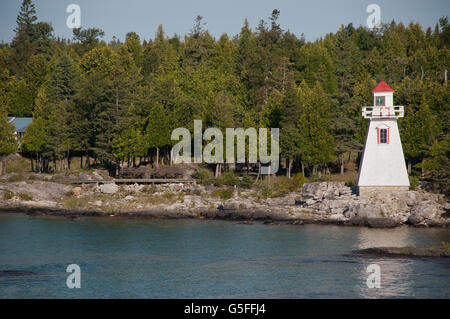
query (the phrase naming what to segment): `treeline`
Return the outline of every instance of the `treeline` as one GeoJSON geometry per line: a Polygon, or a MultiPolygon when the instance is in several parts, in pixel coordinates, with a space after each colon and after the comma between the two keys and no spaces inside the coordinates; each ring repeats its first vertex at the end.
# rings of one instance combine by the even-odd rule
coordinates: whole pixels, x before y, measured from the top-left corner
{"type": "Polygon", "coordinates": [[[423,30],[419,24],[390,23],[377,30],[370,30],[350,24],[311,43],[282,28],[278,23],[279,11],[274,9],[268,21],[262,20],[253,31],[245,20],[240,33],[232,38],[224,34],[217,40],[209,34],[201,17],[197,17],[191,30],[183,39],[179,36],[168,37],[160,25],[153,39],[142,39],[134,32],[128,33],[124,42],[116,39],[108,43],[102,40],[104,33],[99,29],[74,29],[72,40],[55,38],[50,23],[38,22],[32,0],[23,0],[17,20],[16,35],[10,44],[3,44],[0,50],[0,104],[3,110],[3,123],[6,112],[11,116],[33,116],[33,122],[24,136],[22,151],[31,154],[37,171],[65,170],[74,154],[81,155],[87,166],[93,161],[112,169],[121,165],[145,162],[170,164],[171,132],[176,127],[193,128],[193,119],[203,120],[203,127],[280,127],[281,155],[286,174],[296,171],[309,175],[325,173],[334,170],[344,172],[344,165],[362,151],[367,124],[361,115],[361,106],[373,104],[371,91],[382,77],[395,89],[395,105],[405,105],[406,117],[399,121],[404,150],[410,174],[432,182],[435,188],[448,193],[449,151],[449,91],[447,85],[450,28],[447,17],[441,18],[435,28],[423,30]]]}

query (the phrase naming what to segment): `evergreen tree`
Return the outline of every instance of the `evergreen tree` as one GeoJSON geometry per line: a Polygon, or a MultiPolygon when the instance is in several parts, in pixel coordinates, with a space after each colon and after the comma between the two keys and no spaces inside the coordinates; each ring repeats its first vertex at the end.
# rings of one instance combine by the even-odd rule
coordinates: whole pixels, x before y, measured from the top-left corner
{"type": "Polygon", "coordinates": [[[157,169],[159,167],[160,157],[160,149],[170,143],[170,133],[171,133],[168,129],[168,119],[165,111],[162,105],[157,102],[152,107],[149,115],[146,120],[145,126],[145,135],[148,147],[156,149],[156,158],[155,163],[157,169]]]}
{"type": "Polygon", "coordinates": [[[4,107],[0,107],[0,174],[1,176],[4,170],[3,157],[15,152],[16,152],[18,147],[14,131],[14,124],[10,122],[8,118],[7,113],[4,107]]]}

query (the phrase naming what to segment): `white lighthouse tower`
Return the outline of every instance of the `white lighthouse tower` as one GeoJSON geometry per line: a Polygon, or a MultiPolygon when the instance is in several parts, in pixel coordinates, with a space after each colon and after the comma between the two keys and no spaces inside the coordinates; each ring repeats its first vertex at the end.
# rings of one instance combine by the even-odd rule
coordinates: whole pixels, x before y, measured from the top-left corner
{"type": "Polygon", "coordinates": [[[409,180],[397,123],[397,119],[404,116],[404,110],[403,106],[393,106],[393,94],[394,90],[383,80],[372,91],[375,105],[368,107],[362,107],[362,113],[363,117],[370,120],[360,165],[357,183],[360,195],[376,192],[396,191],[409,190],[409,180]]]}

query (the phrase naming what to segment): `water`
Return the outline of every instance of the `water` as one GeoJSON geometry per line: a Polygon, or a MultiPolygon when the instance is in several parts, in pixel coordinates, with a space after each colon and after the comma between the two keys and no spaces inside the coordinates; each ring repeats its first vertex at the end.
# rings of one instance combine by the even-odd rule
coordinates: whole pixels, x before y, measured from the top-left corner
{"type": "Polygon", "coordinates": [[[395,297],[450,298],[450,261],[442,259],[365,258],[348,255],[351,250],[373,246],[400,246],[413,245],[421,247],[439,245],[441,241],[450,242],[450,231],[443,229],[415,229],[406,227],[388,230],[317,225],[291,226],[243,225],[231,222],[192,220],[133,220],[109,218],[85,218],[75,221],[54,217],[31,217],[19,214],[0,214],[0,298],[252,298],[390,298],[395,297]],[[81,267],[81,289],[68,289],[66,285],[66,267],[74,262],[81,267]],[[377,263],[381,268],[381,289],[369,289],[366,284],[368,264],[377,263]]]}

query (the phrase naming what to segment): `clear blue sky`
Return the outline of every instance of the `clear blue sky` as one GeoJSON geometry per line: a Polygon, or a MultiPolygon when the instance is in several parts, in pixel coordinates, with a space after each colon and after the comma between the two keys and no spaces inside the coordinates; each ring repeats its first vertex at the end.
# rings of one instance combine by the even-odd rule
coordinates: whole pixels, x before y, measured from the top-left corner
{"type": "MultiPolygon", "coordinates": [[[[382,23],[389,22],[393,19],[407,23],[411,21],[419,22],[423,27],[434,26],[440,17],[450,14],[450,0],[293,0],[134,0],[34,0],[39,20],[49,22],[54,26],[55,35],[71,39],[72,33],[66,25],[66,20],[69,14],[65,10],[70,3],[78,4],[81,8],[81,19],[82,27],[96,27],[105,30],[105,40],[110,40],[114,35],[123,41],[127,32],[134,31],[143,39],[153,38],[158,25],[162,24],[167,34],[171,36],[175,33],[183,35],[189,32],[197,15],[203,16],[208,30],[217,37],[224,33],[233,36],[239,32],[246,17],[253,30],[258,24],[260,19],[267,20],[274,8],[280,9],[281,13],[279,21],[282,27],[298,35],[304,33],[307,40],[314,40],[330,32],[334,32],[343,24],[352,23],[356,26],[365,25],[367,17],[366,8],[370,3],[378,4],[381,8],[382,23]]],[[[15,21],[22,0],[0,0],[0,41],[9,42],[14,35],[15,21]]]]}

